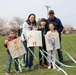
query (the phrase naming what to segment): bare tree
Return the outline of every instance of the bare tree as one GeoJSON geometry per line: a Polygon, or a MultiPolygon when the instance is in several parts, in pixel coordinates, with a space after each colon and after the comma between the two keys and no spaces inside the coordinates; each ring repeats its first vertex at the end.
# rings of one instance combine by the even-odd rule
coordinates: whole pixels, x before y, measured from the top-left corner
{"type": "Polygon", "coordinates": [[[72,25],[64,25],[64,28],[63,33],[64,33],[68,34],[72,32],[73,29],[72,25]]]}
{"type": "Polygon", "coordinates": [[[14,20],[10,21],[10,25],[12,25],[12,27],[18,30],[18,36],[22,35],[21,34],[21,31],[22,25],[24,21],[24,19],[22,19],[19,17],[13,17],[13,19],[14,20]]]}
{"type": "Polygon", "coordinates": [[[9,23],[11,29],[13,29],[18,30],[19,28],[19,26],[17,22],[13,20],[12,19],[9,23]]]}
{"type": "Polygon", "coordinates": [[[24,19],[22,19],[19,17],[14,17],[13,20],[17,22],[19,26],[19,30],[24,22],[24,19]]]}
{"type": "Polygon", "coordinates": [[[4,27],[5,27],[5,26],[7,22],[7,20],[3,18],[0,17],[0,32],[2,32],[4,27]]]}

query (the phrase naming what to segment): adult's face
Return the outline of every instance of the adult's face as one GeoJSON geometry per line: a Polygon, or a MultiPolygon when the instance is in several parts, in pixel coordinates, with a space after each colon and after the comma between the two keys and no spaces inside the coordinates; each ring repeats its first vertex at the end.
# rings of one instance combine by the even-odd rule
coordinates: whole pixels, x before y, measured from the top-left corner
{"type": "Polygon", "coordinates": [[[49,18],[54,19],[54,15],[56,14],[49,14],[49,18]]]}
{"type": "Polygon", "coordinates": [[[29,18],[29,19],[32,24],[35,20],[35,16],[33,15],[32,14],[29,18]]]}

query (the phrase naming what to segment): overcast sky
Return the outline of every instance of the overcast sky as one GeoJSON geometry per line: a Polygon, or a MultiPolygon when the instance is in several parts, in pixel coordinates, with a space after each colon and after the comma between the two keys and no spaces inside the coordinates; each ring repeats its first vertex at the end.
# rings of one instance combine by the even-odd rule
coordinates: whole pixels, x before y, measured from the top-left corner
{"type": "Polygon", "coordinates": [[[10,20],[13,18],[11,17],[18,16],[19,16],[24,19],[28,19],[27,18],[30,13],[32,13],[36,14],[37,19],[40,18],[45,17],[43,18],[47,18],[47,10],[45,6],[47,5],[51,6],[49,9],[49,10],[52,9],[55,11],[55,16],[61,19],[62,23],[65,24],[69,24],[73,26],[75,30],[76,28],[76,0],[0,0],[0,17],[10,20]]]}

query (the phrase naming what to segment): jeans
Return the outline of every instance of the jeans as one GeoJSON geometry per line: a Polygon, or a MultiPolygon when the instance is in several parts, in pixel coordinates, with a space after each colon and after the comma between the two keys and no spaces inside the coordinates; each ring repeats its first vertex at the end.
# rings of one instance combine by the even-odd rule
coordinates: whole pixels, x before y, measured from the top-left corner
{"type": "Polygon", "coordinates": [[[62,51],[61,40],[60,43],[60,49],[57,49],[59,60],[62,64],[63,62],[63,56],[62,51]]]}
{"type": "MultiPolygon", "coordinates": [[[[23,44],[24,44],[26,51],[26,54],[24,54],[24,62],[25,62],[25,67],[30,67],[33,66],[33,59],[34,59],[34,57],[33,54],[30,52],[27,47],[27,42],[23,41],[23,44]],[[28,51],[29,51],[29,55],[28,55],[28,51]],[[29,56],[29,57],[28,57],[29,56]]],[[[34,47],[29,47],[29,49],[34,53],[34,47]]]]}
{"type": "MultiPolygon", "coordinates": [[[[8,58],[7,67],[6,66],[7,73],[10,73],[11,68],[12,60],[11,54],[8,54],[8,58]]],[[[19,70],[18,65],[16,62],[18,62],[18,58],[13,59],[17,61],[15,62],[14,60],[15,66],[15,70],[18,71],[19,70]]]]}

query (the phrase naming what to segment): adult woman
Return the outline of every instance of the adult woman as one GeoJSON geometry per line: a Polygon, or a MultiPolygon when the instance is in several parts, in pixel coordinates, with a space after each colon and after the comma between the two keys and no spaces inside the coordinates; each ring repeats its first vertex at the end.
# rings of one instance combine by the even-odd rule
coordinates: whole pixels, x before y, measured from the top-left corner
{"type": "MultiPolygon", "coordinates": [[[[34,57],[30,51],[29,58],[28,57],[28,51],[29,51],[27,47],[27,41],[25,36],[23,35],[26,34],[27,31],[36,30],[36,19],[35,21],[36,17],[35,14],[31,14],[27,17],[29,18],[25,21],[27,22],[24,22],[22,30],[22,36],[21,34],[23,42],[23,43],[26,49],[27,54],[26,52],[26,59],[24,54],[25,66],[26,71],[27,70],[32,69],[30,70],[34,69],[33,63],[33,59],[34,57]]],[[[34,47],[29,47],[32,52],[34,53],[34,47]]]]}

